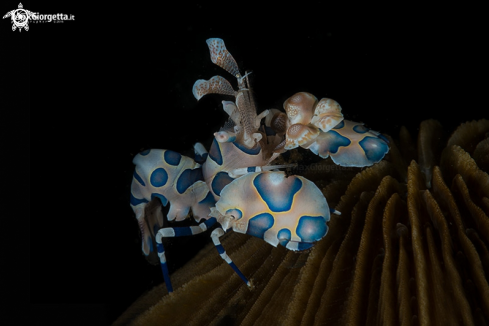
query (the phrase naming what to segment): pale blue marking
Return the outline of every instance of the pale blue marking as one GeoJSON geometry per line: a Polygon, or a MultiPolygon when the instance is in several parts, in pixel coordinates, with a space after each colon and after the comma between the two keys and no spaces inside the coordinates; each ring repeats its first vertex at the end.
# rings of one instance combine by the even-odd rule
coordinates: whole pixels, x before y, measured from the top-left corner
{"type": "Polygon", "coordinates": [[[338,132],[331,130],[327,132],[331,137],[329,152],[333,154],[337,153],[339,149],[339,147],[343,146],[344,147],[351,145],[351,141],[347,138],[341,135],[338,132]]]}
{"type": "Polygon", "coordinates": [[[353,128],[354,131],[361,134],[368,132],[370,129],[366,127],[363,125],[355,125],[353,128]]]}
{"type": "Polygon", "coordinates": [[[208,157],[212,159],[216,164],[221,165],[223,164],[223,160],[222,155],[219,144],[219,142],[214,138],[208,154],[208,157]]]}
{"type": "Polygon", "coordinates": [[[302,242],[311,243],[319,240],[325,236],[328,230],[328,226],[327,225],[324,217],[320,216],[301,216],[296,231],[297,235],[301,238],[302,242]]]}
{"type": "Polygon", "coordinates": [[[143,186],[146,186],[143,180],[135,170],[133,174],[133,175],[136,180],[143,186]]]}
{"type": "Polygon", "coordinates": [[[234,218],[238,220],[241,219],[243,215],[241,210],[237,208],[233,208],[235,209],[228,209],[225,214],[226,215],[230,214],[234,216],[234,218]]]}
{"type": "Polygon", "coordinates": [[[198,169],[186,169],[186,170],[182,172],[177,181],[176,186],[177,191],[181,194],[182,194],[197,181],[203,181],[202,169],[200,168],[196,168],[198,169]]]}
{"type": "Polygon", "coordinates": [[[164,153],[164,158],[165,162],[169,164],[169,165],[178,166],[181,160],[182,155],[176,152],[170,150],[166,150],[164,153]]]}
{"type": "Polygon", "coordinates": [[[371,137],[367,136],[358,143],[363,149],[368,160],[375,163],[379,162],[385,155],[389,150],[388,146],[384,141],[380,139],[375,137],[371,137]]]}
{"type": "Polygon", "coordinates": [[[286,247],[291,238],[291,231],[288,229],[282,229],[278,232],[277,237],[278,238],[280,245],[286,247]]]}
{"type": "Polygon", "coordinates": [[[168,173],[162,168],[158,168],[154,170],[150,177],[150,182],[152,186],[157,187],[161,187],[165,185],[168,180],[168,173]]]}
{"type": "Polygon", "coordinates": [[[231,143],[240,150],[245,153],[249,155],[257,155],[260,153],[261,149],[262,148],[258,145],[250,149],[245,146],[240,144],[236,142],[231,143]]]}
{"type": "Polygon", "coordinates": [[[302,182],[299,178],[295,178],[293,182],[290,186],[286,187],[278,187],[270,191],[270,185],[269,174],[258,174],[256,178],[253,180],[253,184],[259,193],[262,198],[267,204],[270,210],[274,212],[284,212],[290,210],[294,199],[294,195],[300,190],[302,186],[302,182]]]}
{"type": "Polygon", "coordinates": [[[212,181],[211,186],[212,190],[216,195],[220,196],[220,194],[223,188],[234,180],[234,178],[230,177],[227,172],[218,172],[212,181]]]}
{"type": "Polygon", "coordinates": [[[132,206],[136,206],[142,203],[148,203],[148,200],[147,200],[143,198],[144,199],[139,199],[133,196],[131,192],[130,199],[130,203],[132,206]]]}
{"type": "Polygon", "coordinates": [[[268,213],[263,213],[255,216],[250,219],[248,223],[249,223],[248,228],[246,233],[253,236],[263,239],[264,235],[265,232],[272,227],[274,223],[274,219],[272,215],[268,213]]]}

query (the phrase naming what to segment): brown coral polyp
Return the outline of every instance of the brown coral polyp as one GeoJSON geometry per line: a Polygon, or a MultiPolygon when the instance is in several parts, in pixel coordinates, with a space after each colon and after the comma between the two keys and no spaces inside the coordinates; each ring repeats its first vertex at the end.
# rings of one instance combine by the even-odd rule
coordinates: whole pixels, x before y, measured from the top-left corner
{"type": "MultiPolygon", "coordinates": [[[[233,260],[254,283],[255,288],[251,292],[217,254],[210,243],[190,262],[171,276],[176,291],[168,296],[163,283],[138,300],[114,324],[153,325],[379,325],[482,325],[489,323],[489,177],[488,173],[489,153],[489,120],[483,120],[464,123],[444,142],[442,126],[435,120],[421,122],[417,143],[413,142],[406,129],[402,127],[398,143],[391,141],[391,151],[384,161],[362,170],[348,170],[340,174],[329,168],[306,171],[305,175],[320,186],[330,205],[341,212],[342,216],[332,216],[329,233],[308,252],[296,253],[281,247],[274,248],[262,240],[233,232],[225,236],[222,243],[233,260]]],[[[318,164],[328,167],[331,163],[326,160],[318,164]]]]}

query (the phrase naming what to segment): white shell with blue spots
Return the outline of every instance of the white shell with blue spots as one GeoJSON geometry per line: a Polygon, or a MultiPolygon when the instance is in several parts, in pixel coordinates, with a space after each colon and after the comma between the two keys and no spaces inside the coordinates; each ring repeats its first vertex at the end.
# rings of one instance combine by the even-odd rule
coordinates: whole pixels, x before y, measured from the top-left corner
{"type": "Polygon", "coordinates": [[[148,151],[137,154],[132,162],[136,165],[132,186],[132,204],[136,201],[150,200],[154,197],[159,197],[164,206],[170,201],[170,209],[168,215],[168,220],[175,220],[179,221],[185,219],[191,207],[195,220],[198,221],[202,218],[207,219],[208,210],[209,205],[199,206],[199,203],[204,200],[208,194],[208,190],[207,186],[203,180],[202,172],[199,164],[192,159],[170,150],[153,149],[148,151]]]}
{"type": "Polygon", "coordinates": [[[231,228],[236,232],[249,234],[263,239],[274,246],[280,244],[291,250],[303,250],[312,247],[314,243],[324,237],[328,231],[327,223],[330,219],[330,211],[326,199],[314,183],[300,176],[286,176],[284,172],[256,172],[240,177],[222,189],[220,200],[216,204],[216,208],[211,215],[218,211],[218,221],[226,227],[231,228]]]}
{"type": "Polygon", "coordinates": [[[347,120],[344,120],[327,132],[322,132],[316,137],[314,142],[306,148],[323,158],[330,156],[335,163],[341,166],[358,167],[370,166],[382,160],[385,155],[389,150],[388,142],[386,138],[377,132],[371,130],[363,125],[363,123],[359,123],[347,120]]]}

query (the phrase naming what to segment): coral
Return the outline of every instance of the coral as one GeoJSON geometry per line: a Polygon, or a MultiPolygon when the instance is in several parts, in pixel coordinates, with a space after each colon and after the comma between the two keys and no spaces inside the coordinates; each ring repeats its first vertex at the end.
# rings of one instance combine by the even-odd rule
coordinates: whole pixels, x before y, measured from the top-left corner
{"type": "Polygon", "coordinates": [[[228,253],[244,273],[250,276],[255,287],[251,292],[233,271],[219,256],[211,243],[202,249],[196,257],[171,276],[176,291],[169,296],[163,283],[135,302],[115,323],[139,325],[356,325],[439,325],[480,325],[489,323],[489,174],[489,120],[464,123],[444,142],[442,125],[430,119],[421,123],[417,143],[413,142],[408,130],[401,128],[398,142],[390,139],[391,151],[382,162],[365,169],[336,167],[328,159],[311,166],[301,173],[320,187],[331,205],[343,214],[332,218],[329,224],[330,232],[309,251],[299,253],[290,251],[280,246],[275,248],[258,238],[232,232],[221,239],[228,253]]]}

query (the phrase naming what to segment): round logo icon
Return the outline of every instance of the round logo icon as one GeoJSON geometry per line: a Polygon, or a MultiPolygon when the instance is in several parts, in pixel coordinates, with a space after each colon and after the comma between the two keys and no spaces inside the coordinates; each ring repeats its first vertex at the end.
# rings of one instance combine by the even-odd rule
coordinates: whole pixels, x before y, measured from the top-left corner
{"type": "Polygon", "coordinates": [[[18,9],[12,10],[2,17],[4,18],[11,17],[12,23],[12,30],[15,31],[18,27],[19,31],[21,31],[23,27],[27,32],[29,30],[28,23],[29,18],[33,15],[33,12],[23,9],[23,4],[19,3],[18,9]]]}

